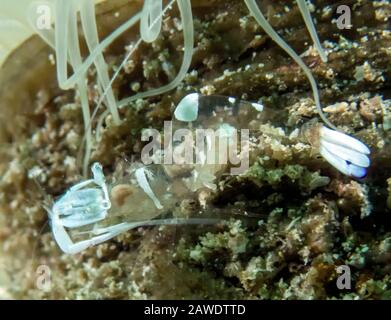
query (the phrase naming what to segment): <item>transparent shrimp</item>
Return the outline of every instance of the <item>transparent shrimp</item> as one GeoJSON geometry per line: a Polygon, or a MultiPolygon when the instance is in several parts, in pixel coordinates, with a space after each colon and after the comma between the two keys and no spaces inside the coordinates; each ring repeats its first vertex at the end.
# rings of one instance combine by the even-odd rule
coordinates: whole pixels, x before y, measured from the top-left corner
{"type": "MultiPolygon", "coordinates": [[[[191,198],[200,191],[207,189],[215,192],[220,177],[231,169],[231,174],[242,174],[249,166],[249,148],[248,143],[251,135],[259,134],[259,130],[250,123],[255,119],[261,122],[274,121],[279,113],[260,104],[222,96],[205,96],[195,93],[191,93],[183,98],[176,107],[172,121],[164,124],[164,150],[158,133],[150,131],[150,136],[155,139],[143,149],[141,158],[148,159],[145,153],[152,153],[149,164],[135,164],[122,169],[118,175],[107,185],[101,166],[97,163],[92,166],[93,179],[83,181],[70,188],[62,197],[55,202],[49,213],[54,237],[62,250],[67,253],[75,253],[108,240],[130,229],[142,226],[192,224],[212,224],[224,222],[219,217],[195,218],[168,217],[177,203],[184,199],[191,198]],[[240,143],[237,136],[239,131],[241,136],[240,143]],[[80,241],[71,240],[81,237],[80,241]],[[246,134],[242,136],[246,130],[251,131],[246,134]]],[[[362,178],[370,164],[369,155],[370,151],[366,145],[351,136],[317,125],[303,128],[303,135],[312,137],[310,142],[317,146],[319,152],[328,162],[342,173],[355,178],[362,178]]]]}

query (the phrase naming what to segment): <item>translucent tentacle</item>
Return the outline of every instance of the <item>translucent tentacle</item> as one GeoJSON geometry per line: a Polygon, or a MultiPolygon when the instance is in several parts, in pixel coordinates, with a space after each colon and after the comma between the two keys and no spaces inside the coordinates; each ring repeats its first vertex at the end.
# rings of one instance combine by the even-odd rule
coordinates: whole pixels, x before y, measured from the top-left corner
{"type": "Polygon", "coordinates": [[[59,85],[62,89],[68,89],[62,85],[65,81],[68,75],[67,66],[67,62],[68,44],[69,46],[68,39],[69,39],[68,35],[69,31],[68,24],[71,8],[71,6],[67,5],[67,0],[57,0],[56,4],[55,17],[55,48],[57,60],[57,77],[59,85]]]}
{"type": "MultiPolygon", "coordinates": [[[[99,55],[101,55],[103,51],[117,39],[120,35],[133,26],[140,20],[141,16],[141,11],[132,17],[115,30],[95,47],[84,61],[79,67],[78,69],[74,70],[72,75],[68,77],[63,77],[58,80],[61,80],[61,87],[65,90],[72,88],[78,81],[82,77],[86,74],[87,71],[95,61],[99,55]]],[[[36,28],[35,23],[35,17],[31,9],[28,18],[30,26],[34,29],[37,34],[43,38],[52,48],[56,48],[55,37],[55,31],[51,30],[41,30],[36,28]]],[[[60,21],[63,26],[67,25],[67,20],[65,20],[65,11],[61,12],[56,2],[56,8],[55,12],[58,12],[60,16],[60,21]]],[[[64,0],[56,0],[60,1],[64,2],[64,0]]],[[[62,34],[63,39],[65,34],[62,34]]],[[[56,19],[57,21],[57,14],[56,19]]]]}
{"type": "MultiPolygon", "coordinates": [[[[83,30],[89,51],[92,52],[98,47],[99,41],[97,30],[96,20],[95,13],[95,8],[94,4],[92,0],[81,0],[80,3],[80,13],[83,30]]],[[[102,51],[97,56],[94,62],[97,72],[98,78],[103,92],[110,82],[108,72],[108,68],[103,56],[102,51]]],[[[106,93],[106,97],[108,108],[113,117],[113,119],[116,124],[120,124],[120,119],[118,111],[116,104],[116,100],[113,92],[110,86],[106,93]]]]}
{"type": "Polygon", "coordinates": [[[194,45],[194,30],[192,13],[190,0],[177,0],[177,1],[181,15],[182,25],[183,23],[184,43],[184,54],[182,64],[178,74],[174,80],[168,84],[159,88],[150,90],[146,92],[139,93],[131,97],[123,99],[119,102],[119,106],[124,106],[135,100],[162,94],[175,88],[178,86],[185,76],[190,66],[193,53],[194,45]]]}
{"type": "Polygon", "coordinates": [[[312,18],[311,20],[311,15],[307,3],[306,5],[306,0],[296,0],[308,30],[319,55],[324,63],[328,62],[327,61],[327,57],[326,53],[322,47],[318,36],[312,18]]]}
{"type": "MultiPolygon", "coordinates": [[[[86,176],[87,174],[88,165],[92,148],[92,137],[91,128],[88,126],[91,116],[89,107],[88,96],[87,80],[86,78],[80,79],[77,83],[79,93],[83,116],[84,125],[85,129],[86,143],[85,153],[83,167],[83,175],[86,176]]],[[[73,0],[72,4],[74,9],[71,14],[69,28],[69,41],[75,45],[69,47],[69,56],[72,67],[75,71],[82,64],[82,60],[79,42],[76,2],[78,0],[73,0]]]]}
{"type": "Polygon", "coordinates": [[[310,69],[306,65],[303,61],[286,42],[282,39],[268,22],[262,13],[254,0],[244,0],[249,10],[259,24],[270,37],[273,40],[283,49],[287,52],[296,63],[301,67],[308,79],[310,83],[312,89],[317,110],[319,115],[326,125],[336,130],[337,130],[335,126],[330,122],[324,114],[321,105],[320,100],[319,93],[316,81],[312,74],[310,69]]]}
{"type": "Polygon", "coordinates": [[[140,25],[140,35],[144,42],[150,43],[156,40],[160,33],[162,25],[162,17],[163,5],[162,0],[145,0],[140,25]]]}
{"type": "MultiPolygon", "coordinates": [[[[91,122],[95,117],[102,103],[104,98],[107,91],[112,85],[122,69],[123,69],[127,62],[141,43],[143,39],[139,39],[133,47],[128,53],[114,74],[109,84],[101,96],[95,108],[91,118],[91,122]]],[[[100,116],[98,123],[96,133],[97,141],[101,140],[100,139],[100,132],[101,132],[100,128],[102,127],[104,119],[109,113],[105,112],[100,116]]],[[[163,16],[176,0],[171,0],[167,6],[164,9],[161,14],[163,16]]],[[[143,97],[136,95],[129,98],[132,101],[143,97]]],[[[149,96],[150,91],[143,93],[147,96],[145,97],[149,96]]],[[[193,32],[191,32],[191,39],[193,42],[193,32]]],[[[177,78],[182,75],[178,74],[177,78]]],[[[186,70],[183,76],[186,74],[187,70],[186,70]]],[[[193,26],[191,23],[191,29],[193,26]]],[[[183,77],[178,83],[179,84],[183,77]]],[[[118,104],[121,105],[121,102],[118,104]]],[[[193,45],[191,45],[192,49],[193,45]]],[[[191,10],[190,14],[191,15],[191,10]]]]}

